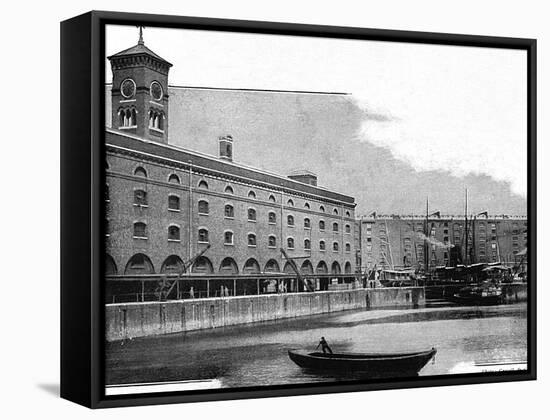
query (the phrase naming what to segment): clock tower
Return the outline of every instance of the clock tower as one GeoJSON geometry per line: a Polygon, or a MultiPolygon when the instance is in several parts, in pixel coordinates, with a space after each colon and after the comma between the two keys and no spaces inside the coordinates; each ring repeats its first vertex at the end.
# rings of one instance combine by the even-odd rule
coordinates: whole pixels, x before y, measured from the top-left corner
{"type": "Polygon", "coordinates": [[[111,63],[113,78],[111,101],[112,101],[112,128],[146,139],[163,143],[168,143],[168,73],[172,64],[160,57],[144,45],[142,27],[140,27],[140,35],[137,45],[108,57],[111,63]]]}

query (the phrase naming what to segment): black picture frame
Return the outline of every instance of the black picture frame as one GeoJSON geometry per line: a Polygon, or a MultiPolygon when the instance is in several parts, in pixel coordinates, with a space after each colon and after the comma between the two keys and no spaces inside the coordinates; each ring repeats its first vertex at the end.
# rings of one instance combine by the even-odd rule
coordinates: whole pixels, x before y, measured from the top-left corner
{"type": "Polygon", "coordinates": [[[125,13],[93,11],[61,23],[61,397],[91,408],[143,405],[345,392],[531,380],[536,379],[536,126],[536,40],[511,38],[326,26],[125,13]],[[528,371],[419,377],[412,380],[393,379],[370,381],[277,386],[105,397],[104,391],[104,316],[102,296],[103,250],[102,232],[103,214],[102,204],[104,147],[105,28],[107,24],[133,25],[238,32],[401,42],[514,49],[527,51],[528,97],[527,149],[528,153],[528,259],[530,283],[528,290],[528,371]]]}

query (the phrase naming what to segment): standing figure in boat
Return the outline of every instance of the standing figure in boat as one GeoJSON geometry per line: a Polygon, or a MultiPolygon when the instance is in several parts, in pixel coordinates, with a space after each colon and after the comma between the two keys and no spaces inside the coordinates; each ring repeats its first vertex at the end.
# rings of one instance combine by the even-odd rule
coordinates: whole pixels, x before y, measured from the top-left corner
{"type": "Polygon", "coordinates": [[[324,337],[321,337],[320,341],[316,349],[320,347],[318,346],[321,346],[323,353],[328,353],[333,354],[333,353],[327,342],[324,337]]]}

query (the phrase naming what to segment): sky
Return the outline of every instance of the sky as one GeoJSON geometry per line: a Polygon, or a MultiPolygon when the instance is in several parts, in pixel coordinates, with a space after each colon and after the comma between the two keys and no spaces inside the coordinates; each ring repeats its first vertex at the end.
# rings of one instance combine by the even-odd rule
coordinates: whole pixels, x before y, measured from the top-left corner
{"type": "MultiPolygon", "coordinates": [[[[526,214],[527,166],[527,85],[526,52],[512,50],[280,36],[152,28],[144,28],[145,45],[172,63],[169,79],[172,86],[261,89],[322,92],[344,92],[349,95],[324,95],[171,88],[169,142],[215,155],[217,135],[230,133],[235,139],[235,161],[283,174],[300,167],[318,172],[320,185],[355,196],[359,215],[375,210],[381,213],[422,213],[427,195],[433,208],[448,213],[462,213],[464,204],[464,189],[468,187],[471,211],[518,214],[526,214]]],[[[139,30],[132,26],[107,26],[106,53],[110,55],[136,44],[139,30]]],[[[112,72],[106,62],[106,81],[110,81],[112,72]]]]}

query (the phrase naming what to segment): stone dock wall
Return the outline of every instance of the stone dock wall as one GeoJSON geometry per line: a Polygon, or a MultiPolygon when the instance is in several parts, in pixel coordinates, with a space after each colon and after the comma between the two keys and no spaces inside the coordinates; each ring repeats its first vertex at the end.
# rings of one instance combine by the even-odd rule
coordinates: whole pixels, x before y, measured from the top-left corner
{"type": "Polygon", "coordinates": [[[179,300],[175,301],[110,304],[105,305],[106,315],[106,341],[113,341],[139,337],[208,329],[243,324],[358,309],[389,308],[394,307],[417,307],[426,305],[424,287],[361,289],[335,291],[325,291],[306,293],[295,293],[179,300]]]}

